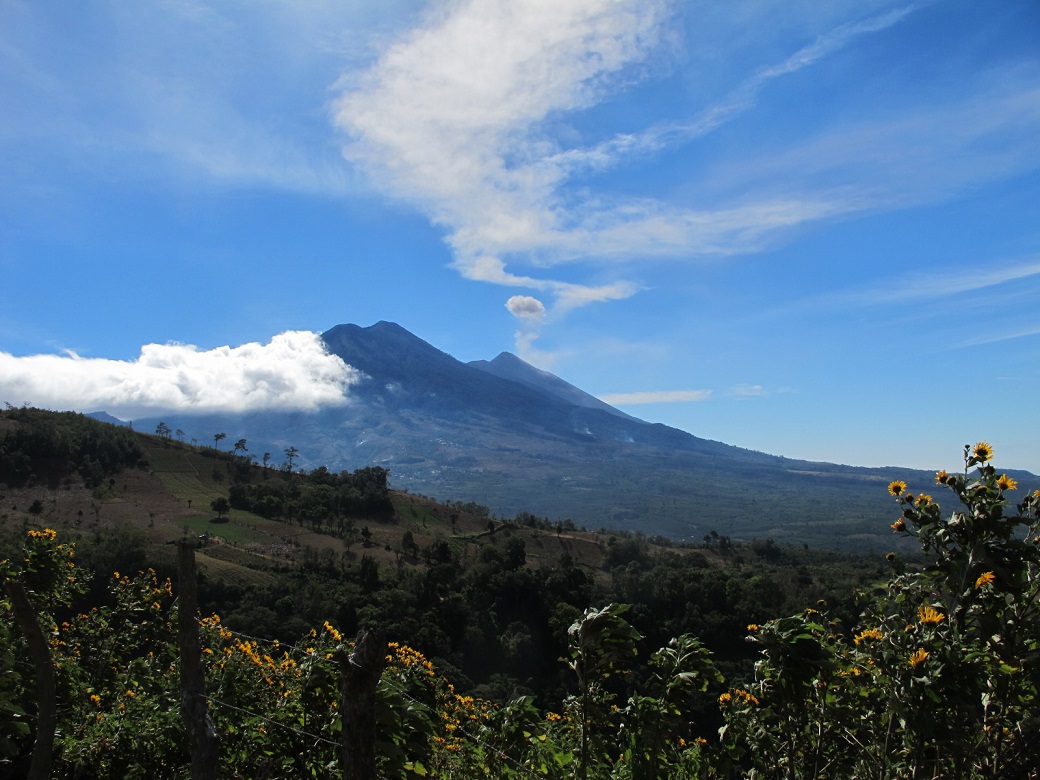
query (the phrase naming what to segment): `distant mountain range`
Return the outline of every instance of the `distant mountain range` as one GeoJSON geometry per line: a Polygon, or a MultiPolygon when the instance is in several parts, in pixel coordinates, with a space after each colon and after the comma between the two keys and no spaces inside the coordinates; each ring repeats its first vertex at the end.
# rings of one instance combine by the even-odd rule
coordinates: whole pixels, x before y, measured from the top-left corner
{"type": "MultiPolygon", "coordinates": [[[[297,447],[300,465],[342,470],[378,464],[390,470],[392,486],[444,500],[476,501],[504,518],[524,511],[555,520],[570,519],[589,528],[616,528],[697,541],[713,530],[735,539],[770,538],[778,541],[842,547],[870,545],[884,551],[895,544],[889,526],[898,511],[886,488],[891,479],[905,479],[914,489],[933,488],[932,473],[892,467],[871,469],[801,461],[738,448],[626,415],[570,384],[505,352],[490,361],[460,362],[393,323],[380,322],[368,328],[341,324],[322,334],[328,349],[364,375],[350,390],[350,404],[313,413],[302,412],[164,416],[163,421],[207,445],[215,432],[226,432],[229,442],[246,437],[251,455],[270,451],[274,463],[282,462],[284,448],[297,447]]],[[[150,431],[158,420],[135,420],[138,430],[150,431]]],[[[1024,485],[1038,482],[1033,475],[1019,474],[1024,485]]]]}

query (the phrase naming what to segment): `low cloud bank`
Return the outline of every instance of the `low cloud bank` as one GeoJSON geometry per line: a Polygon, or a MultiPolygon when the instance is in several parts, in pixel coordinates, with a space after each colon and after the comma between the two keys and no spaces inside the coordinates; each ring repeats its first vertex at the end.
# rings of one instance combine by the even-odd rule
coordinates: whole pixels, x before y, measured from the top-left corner
{"type": "Polygon", "coordinates": [[[263,410],[314,411],[322,407],[347,403],[347,389],[359,379],[359,373],[338,357],[327,352],[319,334],[307,331],[289,331],[276,335],[266,344],[250,343],[235,347],[225,346],[209,350],[176,343],[144,345],[137,361],[122,361],[99,358],[82,358],[74,353],[17,357],[0,351],[0,401],[52,409],[85,411],[102,410],[126,419],[166,412],[193,413],[238,413],[263,410]]]}

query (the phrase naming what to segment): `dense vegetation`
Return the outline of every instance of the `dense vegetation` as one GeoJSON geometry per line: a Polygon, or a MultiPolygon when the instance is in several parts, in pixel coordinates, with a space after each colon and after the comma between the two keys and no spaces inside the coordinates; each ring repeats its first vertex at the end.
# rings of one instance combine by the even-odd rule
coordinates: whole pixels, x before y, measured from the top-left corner
{"type": "MultiPolygon", "coordinates": [[[[892,531],[920,544],[925,566],[893,555],[883,563],[758,543],[742,547],[710,533],[703,548],[659,547],[635,535],[602,539],[603,558],[595,569],[565,553],[535,567],[528,550],[536,530],[551,538],[563,529],[528,515],[475,532],[427,539],[391,517],[401,530],[391,556],[364,537],[356,554],[328,555],[308,546],[265,587],[246,587],[212,576],[203,583],[203,648],[207,695],[220,743],[221,777],[338,777],[339,706],[337,653],[359,629],[381,626],[394,641],[379,685],[380,771],[384,777],[1035,777],[1034,746],[1040,727],[1040,621],[1037,614],[1038,490],[1014,507],[1008,497],[1018,485],[991,465],[992,450],[983,442],[965,453],[965,473],[935,477],[963,507],[945,515],[933,498],[896,481],[889,487],[902,512],[892,531]]],[[[188,742],[177,709],[176,585],[162,559],[149,571],[145,538],[74,532],[76,544],[24,516],[16,548],[4,556],[3,580],[26,587],[49,639],[60,705],[54,777],[187,777],[188,742]]],[[[22,634],[6,620],[0,627],[0,759],[24,771],[33,741],[36,675],[25,659],[22,634]]],[[[325,485],[329,497],[358,488],[351,474],[268,475],[257,467],[244,490],[276,483],[298,498],[325,485]]],[[[345,535],[345,526],[379,522],[378,513],[351,517],[332,500],[327,514],[285,513],[279,522],[310,525],[323,535],[345,535]]],[[[462,506],[444,508],[455,527],[462,506]]]]}
{"type": "Polygon", "coordinates": [[[106,424],[77,413],[52,413],[28,407],[8,407],[0,419],[0,486],[22,486],[40,481],[53,486],[71,473],[78,473],[89,487],[95,487],[119,469],[136,465],[141,462],[143,455],[137,436],[129,429],[106,424]]]}

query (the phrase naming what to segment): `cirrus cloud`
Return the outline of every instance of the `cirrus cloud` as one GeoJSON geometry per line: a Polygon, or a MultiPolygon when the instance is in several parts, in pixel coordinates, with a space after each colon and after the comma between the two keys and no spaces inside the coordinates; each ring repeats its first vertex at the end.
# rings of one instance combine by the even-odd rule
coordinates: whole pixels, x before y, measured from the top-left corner
{"type": "Polygon", "coordinates": [[[99,409],[127,418],[171,410],[185,414],[217,412],[237,413],[270,409],[312,411],[321,407],[347,403],[347,389],[360,378],[360,373],[326,350],[318,334],[307,331],[289,331],[276,335],[266,344],[250,343],[235,347],[224,346],[209,350],[181,344],[145,344],[138,359],[131,361],[81,357],[77,354],[17,356],[0,352],[0,399],[52,409],[87,411],[99,409]]]}
{"type": "Polygon", "coordinates": [[[767,188],[704,208],[666,196],[613,193],[582,177],[695,141],[755,107],[757,97],[770,83],[813,66],[859,39],[899,24],[921,6],[912,4],[836,24],[774,64],[758,67],[727,96],[688,117],[658,122],[591,143],[564,119],[604,103],[668,64],[677,42],[670,26],[683,12],[674,0],[618,0],[606,4],[579,0],[468,0],[439,6],[421,23],[386,49],[365,72],[344,78],[333,111],[335,125],[348,136],[343,154],[382,191],[416,206],[445,231],[454,254],[453,267],[465,278],[550,292],[555,316],[591,303],[628,298],[641,288],[620,278],[593,286],[506,272],[506,264],[545,268],[564,263],[615,264],[667,258],[707,258],[762,251],[780,235],[805,224],[849,215],[872,205],[862,193],[849,193],[835,185],[810,187],[801,192],[775,193],[767,188]]]}
{"type": "Polygon", "coordinates": [[[711,390],[700,389],[702,390],[645,391],[607,394],[598,396],[599,400],[614,406],[635,405],[665,403],[676,403],[699,402],[707,400],[712,394],[711,390]]]}

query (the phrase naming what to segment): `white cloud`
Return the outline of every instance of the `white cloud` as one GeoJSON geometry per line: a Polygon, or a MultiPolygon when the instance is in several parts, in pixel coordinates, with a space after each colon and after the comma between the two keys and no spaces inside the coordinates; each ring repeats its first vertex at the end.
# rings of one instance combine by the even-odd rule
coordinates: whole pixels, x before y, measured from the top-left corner
{"type": "Polygon", "coordinates": [[[669,0],[623,0],[595,5],[576,0],[471,0],[446,6],[384,52],[370,69],[350,82],[336,104],[334,120],[349,138],[344,152],[380,189],[417,206],[448,231],[447,241],[455,252],[454,266],[465,278],[547,291],[555,296],[557,314],[589,303],[628,297],[640,288],[627,280],[593,287],[507,272],[506,262],[545,267],[566,261],[629,261],[650,258],[715,256],[758,251],[780,230],[862,209],[864,197],[831,187],[784,195],[752,191],[737,202],[714,209],[694,209],[652,198],[610,197],[595,191],[573,192],[573,176],[699,138],[752,107],[759,92],[771,81],[809,67],[858,38],[896,25],[918,6],[907,6],[852,23],[836,24],[807,45],[746,78],[725,99],[687,120],[656,124],[643,131],[623,133],[590,148],[566,147],[549,134],[549,124],[564,115],[592,107],[612,91],[640,79],[671,42],[667,25],[676,6],[669,0]]]}
{"type": "Polygon", "coordinates": [[[320,407],[346,403],[348,387],[360,378],[357,371],[327,352],[318,334],[306,331],[289,331],[275,336],[266,344],[255,343],[204,350],[181,344],[145,344],[137,361],[126,361],[79,357],[75,353],[18,357],[0,351],[0,398],[16,405],[25,403],[44,408],[85,411],[103,410],[124,418],[174,411],[182,413],[239,412],[276,409],[313,411],[320,407]]]}
{"type": "Polygon", "coordinates": [[[552,160],[563,167],[574,170],[586,167],[593,169],[607,168],[633,155],[655,152],[665,147],[685,143],[710,133],[753,107],[756,97],[773,79],[792,74],[843,48],[862,35],[881,31],[897,23],[918,8],[920,4],[897,9],[853,23],[842,24],[818,36],[814,42],[804,47],[777,64],[762,68],[745,80],[723,100],[707,108],[689,119],[658,124],[638,133],[623,133],[588,150],[575,149],[563,151],[552,160]]]}
{"type": "Polygon", "coordinates": [[[763,397],[767,397],[770,393],[761,385],[756,384],[754,385],[740,385],[732,387],[730,393],[740,399],[763,397]]]}
{"type": "Polygon", "coordinates": [[[718,166],[704,185],[724,198],[727,193],[743,193],[737,197],[759,201],[778,189],[794,201],[830,201],[832,215],[903,208],[948,200],[971,187],[1040,168],[1040,150],[1034,140],[1040,131],[1040,93],[1034,72],[1023,76],[1007,73],[964,86],[953,100],[931,102],[878,118],[840,122],[783,151],[750,156],[718,166]]]}
{"type": "Polygon", "coordinates": [[[599,400],[614,406],[649,404],[699,402],[707,400],[712,394],[712,390],[676,390],[674,391],[645,391],[626,393],[619,393],[607,394],[598,396],[599,400]]]}
{"type": "Polygon", "coordinates": [[[539,330],[527,330],[525,331],[518,331],[514,334],[516,354],[527,363],[544,370],[551,370],[555,363],[572,355],[571,350],[556,350],[548,351],[537,348],[536,343],[540,335],[539,330]]]}
{"type": "MultiPolygon", "coordinates": [[[[604,4],[565,0],[495,0],[451,5],[388,50],[338,101],[334,120],[351,138],[344,152],[384,190],[417,205],[450,231],[449,241],[456,253],[456,267],[467,277],[513,285],[541,288],[533,279],[506,274],[500,256],[518,252],[591,254],[576,243],[568,225],[574,216],[561,201],[562,167],[551,162],[557,146],[541,134],[541,124],[552,114],[593,106],[616,80],[656,50],[672,4],[666,0],[625,0],[604,4]]],[[[568,306],[598,299],[594,296],[570,295],[568,306]]],[[[580,286],[559,284],[551,290],[575,292],[580,286]]]]}
{"type": "Polygon", "coordinates": [[[509,298],[506,304],[506,308],[517,318],[540,322],[545,314],[545,307],[543,303],[536,298],[529,296],[516,295],[509,298]]]}
{"type": "Polygon", "coordinates": [[[1029,338],[1040,335],[1040,327],[1029,327],[1011,332],[973,338],[964,341],[956,346],[963,348],[984,345],[1025,338],[1029,338]]]}
{"type": "Polygon", "coordinates": [[[883,288],[878,288],[862,294],[863,299],[878,303],[901,302],[919,299],[946,297],[981,290],[1027,279],[1040,275],[1040,255],[1025,261],[1001,264],[989,261],[983,266],[964,269],[946,269],[941,273],[908,275],[883,288]]]}
{"type": "Polygon", "coordinates": [[[559,314],[589,303],[623,299],[633,295],[640,289],[635,284],[628,282],[619,282],[596,286],[580,284],[515,275],[507,271],[503,262],[495,257],[484,255],[459,268],[465,278],[506,286],[523,286],[556,294],[556,303],[552,310],[559,314]]]}

